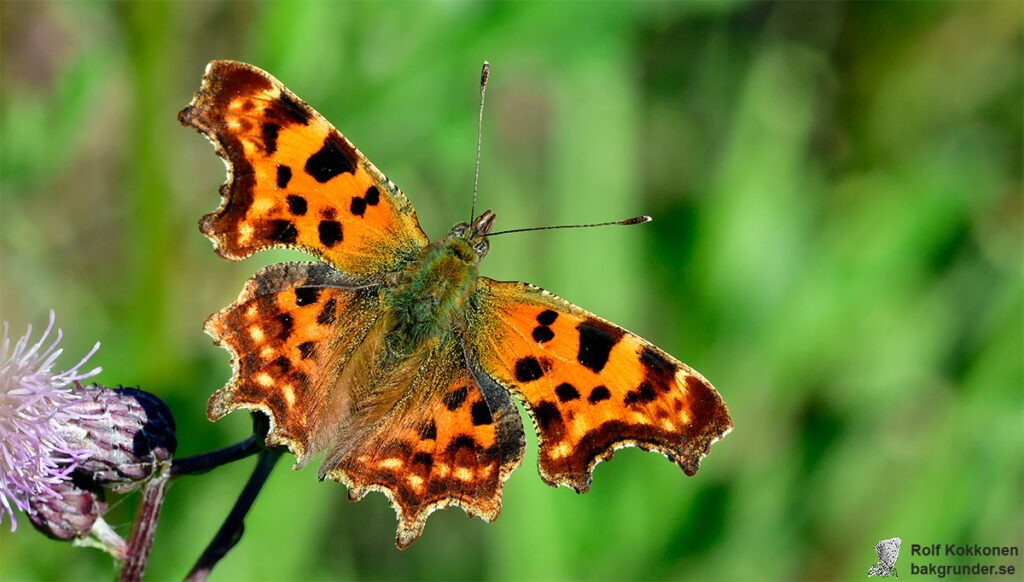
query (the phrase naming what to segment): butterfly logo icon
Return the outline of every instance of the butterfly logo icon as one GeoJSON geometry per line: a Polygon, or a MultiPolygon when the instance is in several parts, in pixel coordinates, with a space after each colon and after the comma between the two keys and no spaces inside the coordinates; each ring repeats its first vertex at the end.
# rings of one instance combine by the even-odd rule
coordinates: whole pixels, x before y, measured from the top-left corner
{"type": "Polygon", "coordinates": [[[880,560],[869,568],[868,576],[880,576],[885,577],[894,576],[899,577],[895,567],[895,563],[898,558],[901,542],[901,538],[895,536],[894,538],[886,539],[879,541],[875,546],[875,551],[880,560]]]}

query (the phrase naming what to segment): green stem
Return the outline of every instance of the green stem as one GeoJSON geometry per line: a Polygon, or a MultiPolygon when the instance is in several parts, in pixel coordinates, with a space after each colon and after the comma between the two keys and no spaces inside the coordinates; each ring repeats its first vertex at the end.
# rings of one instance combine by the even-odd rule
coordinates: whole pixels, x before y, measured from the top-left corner
{"type": "Polygon", "coordinates": [[[125,560],[127,553],[127,543],[102,517],[98,517],[91,527],[89,537],[73,540],[72,544],[78,547],[90,547],[102,550],[110,554],[119,561],[125,560]]]}

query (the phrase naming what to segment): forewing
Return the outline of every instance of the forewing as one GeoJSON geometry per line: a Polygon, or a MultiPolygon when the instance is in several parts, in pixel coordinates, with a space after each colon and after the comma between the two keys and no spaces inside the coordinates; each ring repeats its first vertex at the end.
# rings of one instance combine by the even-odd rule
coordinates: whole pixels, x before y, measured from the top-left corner
{"type": "Polygon", "coordinates": [[[709,446],[729,432],[733,425],[721,396],[703,376],[645,340],[535,286],[517,282],[499,282],[481,277],[471,305],[468,324],[472,347],[483,370],[524,402],[539,433],[539,473],[548,484],[569,486],[581,492],[588,490],[594,464],[610,457],[615,449],[630,445],[661,452],[691,476],[697,471],[701,458],[709,452],[709,446]]]}
{"type": "Polygon", "coordinates": [[[228,182],[221,188],[222,207],[200,220],[201,231],[211,239],[219,255],[232,260],[239,260],[268,247],[298,248],[321,258],[342,271],[362,275],[378,275],[396,270],[429,242],[418,224],[414,209],[404,195],[336,129],[271,75],[251,65],[230,61],[213,61],[208,65],[199,91],[179,116],[180,121],[199,130],[212,141],[229,168],[228,182]]]}
{"type": "Polygon", "coordinates": [[[320,471],[321,476],[345,482],[352,500],[358,500],[371,490],[380,490],[388,497],[398,516],[397,546],[404,549],[418,538],[430,513],[439,508],[457,504],[470,514],[492,522],[500,512],[502,487],[509,474],[521,463],[524,445],[523,424],[508,393],[468,365],[459,342],[453,335],[441,340],[433,346],[411,383],[405,397],[350,445],[328,454],[320,471]]]}
{"type": "Polygon", "coordinates": [[[231,382],[210,397],[207,414],[211,421],[239,408],[263,411],[271,418],[271,429],[267,439],[268,445],[285,445],[303,463],[319,450],[339,419],[330,417],[338,410],[346,410],[350,388],[337,382],[340,373],[382,313],[377,288],[358,288],[351,278],[322,263],[295,262],[272,265],[256,273],[247,283],[237,301],[208,319],[204,327],[216,342],[231,353],[234,373],[231,382]]]}

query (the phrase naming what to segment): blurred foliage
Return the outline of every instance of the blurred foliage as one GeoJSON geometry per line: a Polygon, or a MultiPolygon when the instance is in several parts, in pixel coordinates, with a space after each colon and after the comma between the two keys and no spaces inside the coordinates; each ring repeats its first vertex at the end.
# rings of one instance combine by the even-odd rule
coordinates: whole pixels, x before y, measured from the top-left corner
{"type": "MultiPolygon", "coordinates": [[[[630,448],[598,468],[590,494],[546,487],[537,476],[534,435],[524,464],[507,483],[502,517],[489,526],[454,509],[434,513],[421,540],[402,553],[393,548],[395,520],[382,495],[349,504],[342,484],[316,482],[314,469],[276,471],[248,519],[245,537],[214,572],[214,580],[412,579],[865,579],[876,540],[897,535],[909,543],[1024,544],[1024,300],[1022,172],[1022,3],[956,3],[160,3],[6,1],[0,4],[2,54],[0,120],[0,314],[17,332],[56,309],[70,358],[100,339],[101,383],[140,385],[167,400],[179,423],[179,455],[195,454],[245,438],[250,420],[240,413],[212,425],[205,419],[205,399],[229,377],[228,357],[200,331],[204,317],[230,302],[257,267],[296,255],[272,251],[233,265],[216,257],[194,223],[217,206],[224,168],[207,142],[176,122],[211,58],[237,58],[269,70],[333,122],[410,196],[429,235],[436,238],[469,213],[480,62],[493,65],[483,144],[481,205],[497,212],[500,228],[654,215],[650,226],[522,234],[497,240],[481,271],[492,278],[532,281],[653,340],[711,378],[729,404],[736,427],[690,479],[661,457],[630,448]]],[[[173,484],[157,536],[148,578],[180,579],[214,533],[252,467],[249,460],[173,484]]],[[[22,519],[18,532],[0,531],[0,579],[109,579],[113,567],[105,555],[44,539],[22,519]]],[[[136,497],[121,499],[108,519],[127,536],[136,497]]]]}

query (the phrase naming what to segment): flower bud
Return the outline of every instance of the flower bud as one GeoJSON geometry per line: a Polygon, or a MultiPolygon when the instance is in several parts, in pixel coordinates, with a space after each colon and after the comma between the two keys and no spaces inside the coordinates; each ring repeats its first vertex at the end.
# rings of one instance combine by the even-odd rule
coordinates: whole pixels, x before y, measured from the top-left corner
{"type": "Polygon", "coordinates": [[[110,389],[98,386],[77,386],[74,392],[82,397],[68,408],[76,415],[76,421],[61,428],[66,440],[75,447],[87,450],[93,453],[78,465],[77,471],[98,484],[118,492],[130,491],[158,472],[161,466],[170,463],[176,444],[174,421],[170,411],[164,402],[155,396],[139,389],[129,388],[110,389]]]}
{"type": "Polygon", "coordinates": [[[48,340],[54,327],[55,315],[51,310],[49,323],[38,342],[32,343],[32,326],[14,343],[8,335],[8,324],[4,321],[0,352],[0,521],[9,513],[13,532],[16,528],[15,509],[30,512],[30,499],[58,495],[53,488],[68,480],[79,462],[90,455],[90,451],[75,449],[65,441],[60,428],[73,424],[78,419],[67,410],[78,398],[68,387],[100,372],[100,367],[83,373],[80,369],[98,348],[99,344],[75,365],[65,371],[53,371],[56,360],[64,350],[58,348],[63,332],[57,328],[56,339],[48,340]]]}
{"type": "Polygon", "coordinates": [[[54,539],[67,541],[76,538],[85,538],[89,533],[94,523],[106,510],[102,489],[96,487],[86,488],[77,483],[78,479],[72,479],[50,486],[54,494],[30,498],[28,517],[37,530],[54,539]]]}

